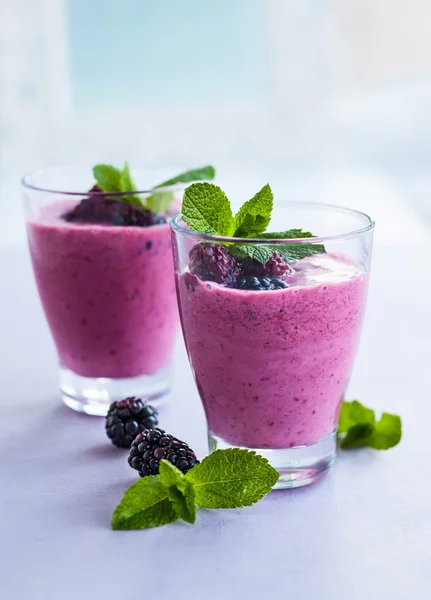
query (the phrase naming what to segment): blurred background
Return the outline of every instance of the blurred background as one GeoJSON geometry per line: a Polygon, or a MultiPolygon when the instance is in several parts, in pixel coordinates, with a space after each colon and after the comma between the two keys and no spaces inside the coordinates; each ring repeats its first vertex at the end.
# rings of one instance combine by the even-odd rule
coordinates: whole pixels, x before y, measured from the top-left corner
{"type": "Polygon", "coordinates": [[[347,205],[370,213],[378,221],[377,242],[384,244],[416,243],[429,245],[431,241],[431,2],[421,0],[181,0],[0,0],[0,244],[21,245],[25,243],[20,204],[19,177],[26,171],[53,164],[111,162],[156,167],[193,167],[212,162],[218,169],[218,184],[245,200],[269,180],[278,198],[319,200],[347,205]]]}

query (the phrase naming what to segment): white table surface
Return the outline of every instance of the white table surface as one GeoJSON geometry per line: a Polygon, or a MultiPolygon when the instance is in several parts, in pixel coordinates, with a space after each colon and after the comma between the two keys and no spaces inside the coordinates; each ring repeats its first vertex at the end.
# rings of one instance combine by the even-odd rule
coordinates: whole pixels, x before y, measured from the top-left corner
{"type": "MultiPolygon", "coordinates": [[[[402,414],[404,434],[401,444],[387,453],[365,450],[342,453],[331,473],[314,486],[297,490],[272,492],[256,506],[239,510],[200,511],[195,526],[179,523],[151,530],[113,533],[109,526],[111,513],[135,475],[126,463],[127,453],[113,448],[105,437],[103,419],[75,414],[60,403],[56,387],[55,353],[39,303],[25,250],[1,250],[0,261],[2,265],[0,319],[1,350],[0,381],[0,596],[1,600],[144,599],[259,599],[268,598],[376,600],[424,599],[431,597],[431,473],[430,469],[431,387],[431,246],[376,247],[366,324],[349,394],[374,408],[402,414]]],[[[176,381],[161,418],[164,427],[190,443],[200,456],[206,452],[204,418],[180,339],[176,359],[176,381]]]]}

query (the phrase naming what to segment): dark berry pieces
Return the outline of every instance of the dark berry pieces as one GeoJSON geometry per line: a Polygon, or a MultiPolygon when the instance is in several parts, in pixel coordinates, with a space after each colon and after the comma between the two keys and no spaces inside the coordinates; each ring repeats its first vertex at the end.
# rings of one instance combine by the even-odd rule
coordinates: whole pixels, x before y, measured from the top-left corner
{"type": "Polygon", "coordinates": [[[260,263],[259,261],[249,258],[243,260],[241,266],[241,276],[254,276],[258,278],[264,277],[281,279],[292,274],[293,270],[283,257],[276,251],[274,251],[272,257],[264,264],[260,263]]]}
{"type": "MultiPolygon", "coordinates": [[[[106,416],[105,428],[108,436],[114,445],[125,448],[130,448],[135,437],[144,430],[147,431],[156,427],[158,423],[157,416],[157,411],[151,406],[138,398],[131,397],[120,401],[113,402],[110,407],[106,416]]],[[[148,447],[140,447],[143,453],[148,447]]]]}
{"type": "Polygon", "coordinates": [[[258,291],[284,289],[289,287],[287,283],[280,279],[275,278],[247,276],[241,278],[235,283],[234,287],[238,289],[258,291]]]}
{"type": "Polygon", "coordinates": [[[125,202],[107,197],[94,186],[90,191],[88,197],[84,199],[72,209],[64,214],[62,217],[65,221],[75,223],[86,223],[105,224],[117,226],[135,226],[144,227],[166,223],[167,221],[163,216],[135,205],[130,205],[125,202]]]}
{"type": "Polygon", "coordinates": [[[193,450],[185,443],[172,436],[159,428],[142,431],[136,438],[132,444],[128,461],[129,465],[134,469],[138,471],[141,477],[158,474],[159,468],[160,460],[164,459],[170,462],[184,473],[187,473],[195,464],[199,463],[193,450]]]}
{"type": "Polygon", "coordinates": [[[233,282],[238,278],[239,270],[236,259],[229,252],[225,247],[210,243],[199,243],[193,247],[189,254],[190,259],[189,266],[190,273],[197,276],[204,281],[212,281],[220,284],[233,282]]]}

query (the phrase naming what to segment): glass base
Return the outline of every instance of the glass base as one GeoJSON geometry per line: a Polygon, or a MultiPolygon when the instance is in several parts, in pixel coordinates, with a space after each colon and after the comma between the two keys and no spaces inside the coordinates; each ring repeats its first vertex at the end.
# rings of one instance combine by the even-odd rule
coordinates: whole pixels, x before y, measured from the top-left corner
{"type": "MultiPolygon", "coordinates": [[[[273,489],[295,488],[308,485],[320,479],[328,470],[334,462],[336,455],[336,430],[329,435],[310,445],[299,446],[283,449],[269,449],[247,448],[266,458],[273,467],[279,472],[280,477],[273,489]]],[[[210,452],[217,450],[237,447],[210,433],[208,435],[210,452]]]]}
{"type": "Polygon", "coordinates": [[[78,412],[99,416],[105,416],[111,403],[132,396],[136,396],[151,401],[152,405],[156,407],[162,405],[164,395],[171,389],[171,365],[152,375],[144,375],[136,377],[115,379],[109,378],[92,378],[79,376],[70,370],[60,366],[60,389],[63,401],[67,406],[78,412]]]}

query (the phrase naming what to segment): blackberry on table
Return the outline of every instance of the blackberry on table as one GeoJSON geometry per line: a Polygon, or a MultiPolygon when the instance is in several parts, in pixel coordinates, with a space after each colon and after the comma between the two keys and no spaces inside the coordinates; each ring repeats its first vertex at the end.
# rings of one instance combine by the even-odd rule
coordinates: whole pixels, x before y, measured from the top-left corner
{"type": "Polygon", "coordinates": [[[159,468],[160,460],[164,459],[170,462],[178,468],[182,473],[187,473],[195,464],[199,463],[194,452],[186,443],[181,441],[159,428],[142,431],[134,440],[132,444],[129,457],[128,462],[131,467],[139,472],[140,477],[151,475],[155,475],[159,473],[159,468]]]}
{"type": "Polygon", "coordinates": [[[279,279],[291,275],[293,270],[283,257],[276,251],[274,251],[270,259],[264,264],[263,264],[256,260],[249,258],[243,259],[241,266],[241,276],[253,276],[259,278],[265,277],[270,279],[275,278],[279,279]]]}
{"type": "Polygon", "coordinates": [[[287,283],[280,279],[275,278],[261,277],[248,276],[240,278],[234,285],[236,289],[257,291],[270,290],[284,289],[289,287],[287,283]]]}
{"type": "Polygon", "coordinates": [[[158,423],[157,412],[153,407],[139,398],[130,397],[123,400],[114,402],[111,405],[106,416],[105,427],[107,435],[111,440],[114,445],[124,448],[130,448],[135,437],[144,430],[147,431],[156,427],[158,423]]]}
{"type": "Polygon", "coordinates": [[[66,221],[74,223],[83,223],[106,224],[117,226],[135,226],[144,227],[166,223],[166,219],[161,215],[135,205],[131,205],[119,200],[107,197],[94,186],[90,191],[88,197],[84,199],[72,209],[64,214],[62,218],[66,221]]]}
{"type": "Polygon", "coordinates": [[[212,281],[221,284],[235,281],[238,278],[239,270],[236,259],[229,252],[225,247],[216,244],[208,243],[199,243],[192,248],[189,254],[190,259],[189,266],[190,273],[197,276],[204,281],[212,281]]]}

